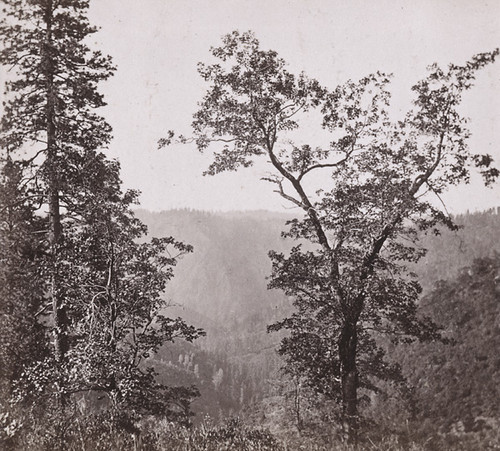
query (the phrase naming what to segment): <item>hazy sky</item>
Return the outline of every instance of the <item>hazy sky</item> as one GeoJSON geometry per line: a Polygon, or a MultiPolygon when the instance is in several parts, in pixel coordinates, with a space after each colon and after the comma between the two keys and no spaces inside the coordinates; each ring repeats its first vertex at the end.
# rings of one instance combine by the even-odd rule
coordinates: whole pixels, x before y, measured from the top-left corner
{"type": "MultiPolygon", "coordinates": [[[[103,29],[93,37],[97,47],[112,55],[118,68],[116,75],[102,87],[109,105],[103,113],[114,128],[114,139],[108,154],[121,160],[124,185],[142,190],[141,202],[144,207],[155,210],[183,207],[213,210],[248,209],[262,208],[280,210],[288,205],[272,191],[271,185],[258,181],[263,169],[259,167],[213,177],[200,175],[210,160],[209,156],[200,155],[193,146],[177,146],[157,151],[156,142],[169,128],[188,135],[191,117],[206,88],[196,70],[197,62],[209,60],[209,47],[219,45],[221,36],[233,30],[253,30],[264,49],[273,48],[288,62],[290,71],[303,71],[332,88],[350,78],[355,79],[378,70],[394,73],[393,90],[394,102],[403,109],[409,105],[411,85],[424,76],[426,66],[431,63],[462,63],[475,53],[492,50],[500,45],[500,0],[458,0],[383,1],[323,0],[197,0],[91,0],[91,21],[103,29]]],[[[463,112],[471,118],[472,143],[473,151],[492,153],[500,163],[500,61],[480,73],[476,87],[465,96],[463,112]]],[[[453,212],[500,206],[500,185],[488,191],[473,185],[447,196],[447,203],[453,212]]]]}

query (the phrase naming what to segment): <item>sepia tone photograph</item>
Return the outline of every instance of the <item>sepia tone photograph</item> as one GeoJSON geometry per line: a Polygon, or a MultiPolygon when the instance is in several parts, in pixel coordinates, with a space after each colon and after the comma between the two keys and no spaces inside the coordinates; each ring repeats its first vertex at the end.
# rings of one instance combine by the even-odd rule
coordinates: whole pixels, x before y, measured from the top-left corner
{"type": "Polygon", "coordinates": [[[462,451],[500,450],[500,3],[496,0],[209,0],[0,0],[0,449],[10,451],[462,451]]]}

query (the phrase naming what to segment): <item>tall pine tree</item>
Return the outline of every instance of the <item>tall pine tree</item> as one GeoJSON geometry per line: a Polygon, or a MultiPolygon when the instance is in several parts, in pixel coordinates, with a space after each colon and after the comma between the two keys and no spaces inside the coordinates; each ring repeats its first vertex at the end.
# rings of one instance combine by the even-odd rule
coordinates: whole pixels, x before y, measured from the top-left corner
{"type": "Polygon", "coordinates": [[[51,268],[50,297],[52,304],[54,352],[57,361],[62,362],[68,349],[67,329],[68,325],[67,310],[60,287],[60,277],[57,271],[58,263],[58,251],[63,235],[61,209],[71,212],[72,208],[68,190],[75,190],[75,174],[80,172],[84,161],[94,157],[95,150],[107,144],[111,137],[111,128],[103,119],[95,114],[93,110],[104,105],[103,97],[97,91],[97,83],[108,78],[114,70],[109,57],[104,56],[99,52],[91,52],[83,41],[97,29],[90,26],[85,15],[89,2],[84,0],[5,0],[6,16],[0,30],[4,43],[4,48],[0,54],[0,63],[16,70],[16,77],[5,85],[8,97],[1,126],[3,146],[11,152],[23,150],[30,155],[25,158],[25,164],[31,167],[33,182],[39,188],[40,202],[45,205],[49,213],[47,240],[51,257],[51,268]]]}
{"type": "Polygon", "coordinates": [[[33,393],[37,394],[36,404],[43,399],[56,410],[67,409],[73,400],[87,396],[93,404],[98,398],[114,410],[167,415],[170,419],[187,420],[190,399],[199,394],[195,388],[170,388],[156,383],[154,366],[149,358],[166,342],[179,338],[193,340],[204,332],[186,324],[181,318],[173,319],[161,315],[166,306],[162,293],[178,258],[192,248],[171,238],[156,239],[142,244],[147,229],[134,215],[130,207],[137,202],[137,193],[133,191],[122,192],[118,163],[107,159],[100,151],[111,140],[111,126],[93,111],[106,104],[97,90],[97,84],[111,76],[114,70],[110,58],[88,48],[85,42],[96,29],[89,24],[86,15],[89,4],[87,0],[4,0],[6,14],[0,29],[4,45],[0,55],[0,62],[13,72],[6,86],[6,101],[0,130],[2,148],[17,161],[21,186],[18,200],[14,195],[5,200],[7,209],[14,203],[29,211],[42,226],[36,231],[37,243],[43,257],[34,266],[34,281],[39,279],[44,289],[32,292],[42,298],[24,300],[27,304],[34,303],[40,308],[32,314],[29,321],[47,326],[52,332],[52,349],[49,355],[23,363],[13,400],[27,403],[33,393]]]}

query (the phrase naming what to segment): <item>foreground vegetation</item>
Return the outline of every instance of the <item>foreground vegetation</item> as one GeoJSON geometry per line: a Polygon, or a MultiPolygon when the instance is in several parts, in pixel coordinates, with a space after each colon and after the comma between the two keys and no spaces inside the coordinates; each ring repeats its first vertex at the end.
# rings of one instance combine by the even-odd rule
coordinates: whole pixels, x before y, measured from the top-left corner
{"type": "Polygon", "coordinates": [[[281,389],[242,411],[239,418],[197,419],[195,426],[188,424],[184,426],[158,415],[138,415],[132,411],[98,410],[95,405],[89,409],[82,399],[63,416],[57,411],[38,409],[29,410],[3,404],[0,412],[0,445],[4,450],[152,450],[206,451],[233,450],[368,450],[459,451],[500,449],[500,413],[497,398],[500,374],[496,352],[500,337],[496,320],[500,313],[498,301],[500,266],[500,254],[494,252],[492,256],[479,259],[459,272],[454,279],[437,283],[435,287],[422,301],[423,313],[433,313],[442,326],[449,342],[393,348],[390,354],[400,363],[407,377],[406,392],[389,385],[363,408],[364,419],[357,445],[348,445],[343,441],[340,418],[331,420],[336,408],[304,387],[294,391],[291,383],[284,378],[281,382],[281,389]]]}
{"type": "MultiPolygon", "coordinates": [[[[307,432],[300,434],[295,430],[283,430],[274,434],[267,429],[248,426],[239,419],[230,419],[217,426],[208,419],[195,428],[183,428],[166,421],[157,421],[151,417],[134,424],[123,418],[110,416],[106,414],[79,418],[66,425],[64,441],[60,441],[61,438],[43,431],[33,431],[26,435],[19,434],[12,428],[10,436],[6,436],[3,428],[3,450],[31,450],[36,451],[62,449],[69,451],[91,450],[96,451],[165,451],[290,451],[295,450],[324,451],[353,451],[357,450],[376,451],[441,451],[496,450],[500,449],[500,423],[492,424],[490,428],[484,431],[465,431],[458,428],[448,433],[427,435],[419,425],[407,424],[404,431],[398,433],[382,434],[380,430],[367,431],[360,439],[357,445],[344,444],[338,437],[312,435],[307,432]]],[[[5,425],[9,418],[2,416],[0,420],[5,425]]]]}

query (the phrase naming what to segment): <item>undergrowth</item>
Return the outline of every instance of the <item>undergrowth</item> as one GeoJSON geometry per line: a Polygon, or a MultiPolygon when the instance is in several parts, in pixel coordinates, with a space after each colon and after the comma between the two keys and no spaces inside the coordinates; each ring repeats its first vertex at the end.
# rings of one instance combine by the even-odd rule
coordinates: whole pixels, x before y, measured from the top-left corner
{"type": "Polygon", "coordinates": [[[339,438],[323,436],[316,434],[299,433],[295,430],[285,430],[273,433],[266,429],[249,426],[239,419],[230,419],[220,424],[215,424],[209,419],[205,419],[199,426],[190,428],[181,427],[165,420],[159,420],[152,417],[136,421],[128,417],[103,413],[73,419],[51,424],[33,423],[25,425],[18,421],[14,423],[8,416],[2,415],[0,419],[0,449],[7,451],[25,450],[30,451],[188,451],[450,451],[500,450],[500,431],[496,428],[487,428],[480,431],[463,432],[459,427],[445,433],[426,433],[420,430],[384,434],[379,431],[366,432],[361,438],[357,446],[342,443],[339,438]]]}

